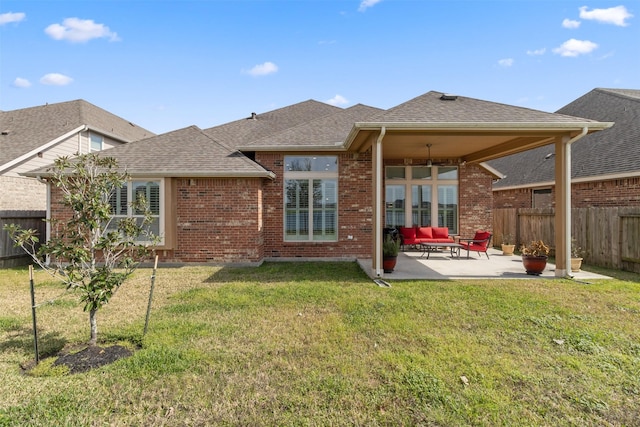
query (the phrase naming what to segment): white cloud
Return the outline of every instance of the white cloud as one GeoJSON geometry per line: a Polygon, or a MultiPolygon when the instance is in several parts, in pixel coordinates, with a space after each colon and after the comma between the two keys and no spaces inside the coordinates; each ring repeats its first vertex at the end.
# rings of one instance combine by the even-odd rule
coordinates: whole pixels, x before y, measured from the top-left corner
{"type": "Polygon", "coordinates": [[[23,88],[27,88],[31,86],[31,85],[30,81],[24,78],[18,77],[14,80],[13,85],[14,87],[23,88]]]}
{"type": "Polygon", "coordinates": [[[616,25],[617,26],[626,26],[629,24],[625,21],[634,16],[628,12],[624,5],[618,6],[606,9],[595,9],[588,11],[586,6],[579,7],[580,13],[580,18],[587,20],[595,20],[599,22],[616,25]]]}
{"type": "Polygon", "coordinates": [[[45,33],[55,40],[66,40],[72,42],[79,43],[86,42],[92,39],[101,38],[107,38],[111,41],[119,41],[118,33],[112,32],[106,25],[95,23],[92,19],[84,20],[76,18],[65,18],[62,24],[54,24],[50,25],[45,29],[45,33]]]}
{"type": "Polygon", "coordinates": [[[587,40],[582,40],[570,39],[562,44],[560,47],[553,49],[553,52],[566,57],[576,57],[583,54],[587,54],[595,50],[598,46],[597,44],[587,40]]]}
{"type": "Polygon", "coordinates": [[[546,48],[543,48],[534,50],[529,50],[525,53],[527,53],[527,55],[533,56],[544,55],[546,52],[546,48]]]}
{"type": "Polygon", "coordinates": [[[0,14],[0,25],[3,25],[9,23],[15,22],[19,22],[25,19],[26,15],[25,13],[17,13],[7,12],[9,13],[0,14]]]}
{"type": "Polygon", "coordinates": [[[326,101],[328,104],[336,106],[345,105],[349,103],[349,101],[344,97],[342,95],[336,94],[334,97],[326,101]]]}
{"type": "Polygon", "coordinates": [[[568,19],[564,19],[562,23],[562,27],[564,28],[571,29],[575,29],[579,27],[581,23],[582,22],[574,20],[568,19]]]}
{"type": "Polygon", "coordinates": [[[254,76],[259,76],[271,74],[278,72],[278,66],[271,62],[266,62],[262,64],[258,64],[249,70],[243,70],[244,73],[254,76]]]}
{"type": "Polygon", "coordinates": [[[381,1],[383,0],[362,0],[359,6],[358,10],[359,12],[363,12],[367,9],[375,5],[381,1]]]}
{"type": "Polygon", "coordinates": [[[69,84],[74,80],[70,77],[62,74],[56,73],[50,73],[45,75],[40,79],[40,83],[47,85],[60,86],[64,86],[69,84]]]}
{"type": "Polygon", "coordinates": [[[503,67],[510,67],[513,65],[514,61],[512,58],[506,58],[504,59],[500,59],[498,62],[499,65],[503,67]]]}

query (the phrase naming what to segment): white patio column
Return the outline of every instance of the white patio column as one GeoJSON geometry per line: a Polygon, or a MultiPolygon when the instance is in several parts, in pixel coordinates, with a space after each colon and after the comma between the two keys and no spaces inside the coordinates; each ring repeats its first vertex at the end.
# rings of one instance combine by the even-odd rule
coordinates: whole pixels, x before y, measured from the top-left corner
{"type": "Polygon", "coordinates": [[[557,137],[555,144],[555,250],[556,264],[555,277],[566,277],[570,275],[571,269],[570,265],[571,219],[571,143],[570,137],[557,137]]]}
{"type": "Polygon", "coordinates": [[[373,231],[372,235],[373,239],[372,249],[373,253],[372,262],[372,270],[374,277],[383,277],[382,254],[382,236],[383,232],[382,213],[382,205],[384,198],[383,193],[383,170],[382,141],[387,129],[383,126],[379,135],[372,147],[373,189],[373,231]]]}

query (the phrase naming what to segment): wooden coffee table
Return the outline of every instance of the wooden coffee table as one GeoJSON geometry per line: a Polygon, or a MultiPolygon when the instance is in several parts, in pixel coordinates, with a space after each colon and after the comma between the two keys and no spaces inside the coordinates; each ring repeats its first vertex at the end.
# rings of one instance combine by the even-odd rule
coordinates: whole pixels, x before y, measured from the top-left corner
{"type": "Polygon", "coordinates": [[[463,246],[458,243],[453,242],[447,243],[432,243],[421,243],[418,245],[419,249],[423,251],[422,255],[419,257],[423,258],[426,252],[428,260],[431,252],[435,252],[439,248],[449,248],[452,257],[455,255],[459,260],[460,254],[460,250],[463,246]]]}

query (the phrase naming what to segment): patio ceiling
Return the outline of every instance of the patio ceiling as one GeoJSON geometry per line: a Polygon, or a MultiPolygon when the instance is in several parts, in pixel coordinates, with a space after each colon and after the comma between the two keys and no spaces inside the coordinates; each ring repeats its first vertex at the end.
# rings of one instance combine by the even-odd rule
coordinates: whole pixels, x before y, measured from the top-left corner
{"type": "Polygon", "coordinates": [[[431,159],[438,161],[478,163],[538,147],[550,144],[558,137],[565,136],[571,138],[581,133],[586,126],[589,133],[602,129],[592,122],[578,124],[574,122],[570,125],[555,123],[551,124],[539,123],[501,123],[497,124],[481,123],[448,123],[410,124],[356,123],[346,144],[350,151],[366,151],[384,128],[383,159],[427,159],[428,154],[427,144],[431,144],[431,159]]]}

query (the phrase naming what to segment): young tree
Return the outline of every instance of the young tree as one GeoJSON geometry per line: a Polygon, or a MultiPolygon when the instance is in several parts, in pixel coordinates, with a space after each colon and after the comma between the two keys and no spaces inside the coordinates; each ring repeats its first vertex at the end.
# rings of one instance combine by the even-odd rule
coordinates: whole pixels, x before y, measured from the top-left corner
{"type": "Polygon", "coordinates": [[[13,224],[5,226],[15,244],[23,248],[41,268],[62,281],[66,287],[79,293],[90,320],[90,346],[97,343],[98,330],[96,315],[98,310],[106,304],[121,285],[135,270],[141,261],[150,254],[151,248],[159,239],[151,233],[149,225],[154,221],[144,194],[135,193],[129,207],[137,216],[113,217],[118,193],[128,185],[128,174],[120,170],[115,159],[94,154],[85,154],[74,158],[60,157],[54,163],[50,180],[52,190],[61,195],[64,217],[49,219],[51,232],[49,240],[38,247],[39,241],[36,230],[22,228],[13,224]]]}

